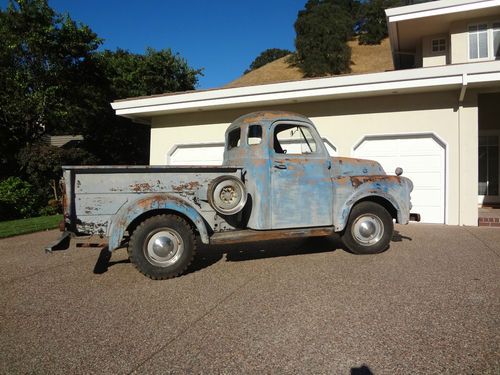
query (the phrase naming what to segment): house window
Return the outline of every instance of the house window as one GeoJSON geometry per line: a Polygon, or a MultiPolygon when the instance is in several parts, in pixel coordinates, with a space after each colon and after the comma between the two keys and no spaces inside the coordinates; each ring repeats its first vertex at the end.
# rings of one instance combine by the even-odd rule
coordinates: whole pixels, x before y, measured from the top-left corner
{"type": "Polygon", "coordinates": [[[492,31],[493,35],[493,55],[496,59],[500,59],[500,22],[497,22],[493,23],[492,31]]]}
{"type": "Polygon", "coordinates": [[[469,60],[500,59],[500,21],[494,21],[496,22],[470,25],[468,29],[469,43],[469,60]]]}
{"type": "Polygon", "coordinates": [[[442,39],[436,39],[432,40],[432,52],[441,52],[446,50],[446,41],[443,37],[442,39]]]}
{"type": "Polygon", "coordinates": [[[488,58],[488,29],[487,24],[478,24],[474,25],[469,25],[469,57],[471,60],[488,58]]]}
{"type": "Polygon", "coordinates": [[[478,195],[495,196],[499,195],[499,136],[479,136],[479,145],[478,149],[479,153],[479,178],[478,195]]]}

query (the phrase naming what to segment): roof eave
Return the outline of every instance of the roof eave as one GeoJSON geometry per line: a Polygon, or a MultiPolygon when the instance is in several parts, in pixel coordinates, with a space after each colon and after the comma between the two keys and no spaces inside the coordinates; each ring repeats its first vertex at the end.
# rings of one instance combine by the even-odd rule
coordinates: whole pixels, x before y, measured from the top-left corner
{"type": "Polygon", "coordinates": [[[117,114],[144,123],[148,123],[151,117],[160,115],[248,107],[275,105],[302,102],[384,95],[410,93],[441,90],[447,90],[461,87],[464,73],[469,76],[469,83],[474,84],[493,82],[500,82],[500,61],[415,69],[400,71],[328,78],[312,81],[296,81],[283,84],[276,84],[217,90],[206,93],[197,93],[174,95],[157,98],[131,100],[112,104],[117,114]]]}

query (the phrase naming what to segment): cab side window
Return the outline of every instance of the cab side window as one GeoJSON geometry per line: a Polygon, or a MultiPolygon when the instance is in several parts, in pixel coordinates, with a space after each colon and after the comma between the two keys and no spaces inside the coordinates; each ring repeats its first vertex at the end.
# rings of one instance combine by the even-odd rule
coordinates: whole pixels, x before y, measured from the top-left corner
{"type": "Polygon", "coordinates": [[[240,146],[240,144],[241,132],[240,127],[229,132],[227,142],[227,150],[231,150],[232,149],[240,146]]]}
{"type": "Polygon", "coordinates": [[[315,153],[317,152],[317,144],[308,127],[299,125],[285,124],[280,124],[275,127],[273,137],[273,145],[275,153],[284,154],[288,154],[301,155],[315,153]]]}
{"type": "Polygon", "coordinates": [[[262,127],[259,125],[250,125],[248,129],[248,135],[247,144],[250,145],[257,145],[261,143],[262,141],[262,127]]]}

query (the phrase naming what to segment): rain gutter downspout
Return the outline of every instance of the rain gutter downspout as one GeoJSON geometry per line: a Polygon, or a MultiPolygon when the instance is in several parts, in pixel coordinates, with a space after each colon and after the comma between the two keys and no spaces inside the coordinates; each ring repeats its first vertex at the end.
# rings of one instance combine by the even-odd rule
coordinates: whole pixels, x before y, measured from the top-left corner
{"type": "MultiPolygon", "coordinates": [[[[467,86],[467,73],[462,73],[462,84],[458,100],[458,124],[457,122],[458,128],[458,138],[459,152],[458,165],[459,175],[460,177],[462,153],[461,146],[461,119],[463,103],[466,94],[467,86]]],[[[458,221],[459,225],[463,224],[461,209],[461,203],[462,199],[461,194],[461,179],[459,176],[458,191],[458,221]]]]}

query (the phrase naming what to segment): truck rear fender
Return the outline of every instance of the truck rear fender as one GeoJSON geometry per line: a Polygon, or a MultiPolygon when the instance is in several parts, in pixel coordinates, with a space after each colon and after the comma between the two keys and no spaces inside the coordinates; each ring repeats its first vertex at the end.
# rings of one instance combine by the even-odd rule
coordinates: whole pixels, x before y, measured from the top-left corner
{"type": "Polygon", "coordinates": [[[392,194],[382,191],[384,190],[364,189],[355,190],[349,198],[345,200],[343,205],[334,205],[334,207],[338,207],[338,209],[334,210],[334,221],[335,231],[338,232],[344,230],[347,224],[348,219],[353,206],[361,201],[372,201],[378,203],[386,208],[392,217],[396,219],[398,223],[407,224],[409,216],[409,208],[405,209],[392,194]]]}
{"type": "Polygon", "coordinates": [[[151,195],[126,203],[112,218],[109,230],[109,250],[111,251],[119,247],[125,232],[131,223],[142,215],[152,211],[168,211],[179,214],[187,218],[192,223],[199,233],[203,243],[208,244],[209,238],[207,228],[204,220],[197,210],[188,203],[176,196],[169,194],[156,194],[152,196],[151,195]]]}

